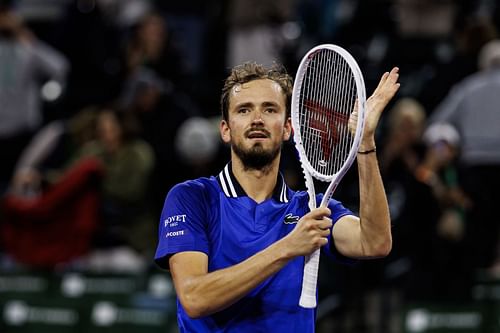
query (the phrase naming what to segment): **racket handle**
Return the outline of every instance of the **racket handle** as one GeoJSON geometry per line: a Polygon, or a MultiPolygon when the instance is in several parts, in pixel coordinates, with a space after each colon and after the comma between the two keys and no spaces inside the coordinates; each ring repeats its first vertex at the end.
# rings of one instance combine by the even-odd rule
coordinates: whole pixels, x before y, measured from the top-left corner
{"type": "Polygon", "coordinates": [[[304,308],[315,308],[317,304],[316,295],[318,274],[318,270],[320,255],[320,250],[318,249],[310,255],[305,257],[305,263],[303,277],[302,289],[299,302],[299,305],[304,308]]]}

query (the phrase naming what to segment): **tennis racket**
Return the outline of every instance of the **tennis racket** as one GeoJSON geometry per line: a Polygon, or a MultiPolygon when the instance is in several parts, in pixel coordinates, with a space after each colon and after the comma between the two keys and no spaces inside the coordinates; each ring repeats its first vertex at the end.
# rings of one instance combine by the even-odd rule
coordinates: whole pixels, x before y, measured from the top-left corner
{"type": "MultiPolygon", "coordinates": [[[[302,59],[297,72],[292,95],[291,115],[294,132],[294,140],[305,177],[305,182],[309,198],[309,209],[316,209],[316,193],[313,178],[323,182],[330,182],[321,202],[321,206],[326,206],[335,189],[356,158],[364,125],[366,96],[364,81],[359,67],[353,57],[344,49],[335,45],[326,44],[313,47],[302,59]]],[[[314,308],[316,304],[316,289],[320,251],[319,249],[305,259],[302,289],[299,305],[306,308],[314,308]]]]}

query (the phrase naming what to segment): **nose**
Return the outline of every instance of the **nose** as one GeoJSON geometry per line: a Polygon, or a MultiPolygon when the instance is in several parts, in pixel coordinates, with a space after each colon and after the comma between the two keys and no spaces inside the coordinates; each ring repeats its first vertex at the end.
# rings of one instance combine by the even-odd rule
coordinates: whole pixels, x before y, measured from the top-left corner
{"type": "Polygon", "coordinates": [[[254,113],[254,116],[252,120],[252,124],[263,124],[264,122],[262,116],[262,112],[258,110],[254,113]]]}

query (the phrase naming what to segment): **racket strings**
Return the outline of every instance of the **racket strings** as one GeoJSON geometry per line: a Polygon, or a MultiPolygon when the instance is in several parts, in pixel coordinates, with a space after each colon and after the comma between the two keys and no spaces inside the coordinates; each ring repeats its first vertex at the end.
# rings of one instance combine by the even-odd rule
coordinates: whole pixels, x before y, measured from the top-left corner
{"type": "Polygon", "coordinates": [[[357,95],[355,79],[349,65],[342,56],[331,50],[320,50],[310,57],[302,84],[302,88],[299,98],[299,114],[300,132],[305,153],[312,167],[318,172],[326,176],[332,176],[339,171],[348,157],[354,138],[349,129],[349,117],[353,111],[357,95]]]}

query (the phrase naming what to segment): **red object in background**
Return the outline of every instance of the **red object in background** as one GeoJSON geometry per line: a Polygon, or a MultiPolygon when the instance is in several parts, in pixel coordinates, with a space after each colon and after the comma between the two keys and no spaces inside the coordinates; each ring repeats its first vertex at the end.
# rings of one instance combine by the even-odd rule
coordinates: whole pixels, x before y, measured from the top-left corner
{"type": "Polygon", "coordinates": [[[95,159],[85,159],[78,163],[65,174],[60,181],[49,188],[37,198],[30,199],[14,196],[7,196],[0,202],[3,213],[3,218],[0,224],[0,233],[1,245],[5,252],[21,263],[38,267],[50,267],[73,260],[84,254],[90,249],[93,233],[97,229],[100,198],[100,181],[104,172],[101,162],[95,159]]]}

